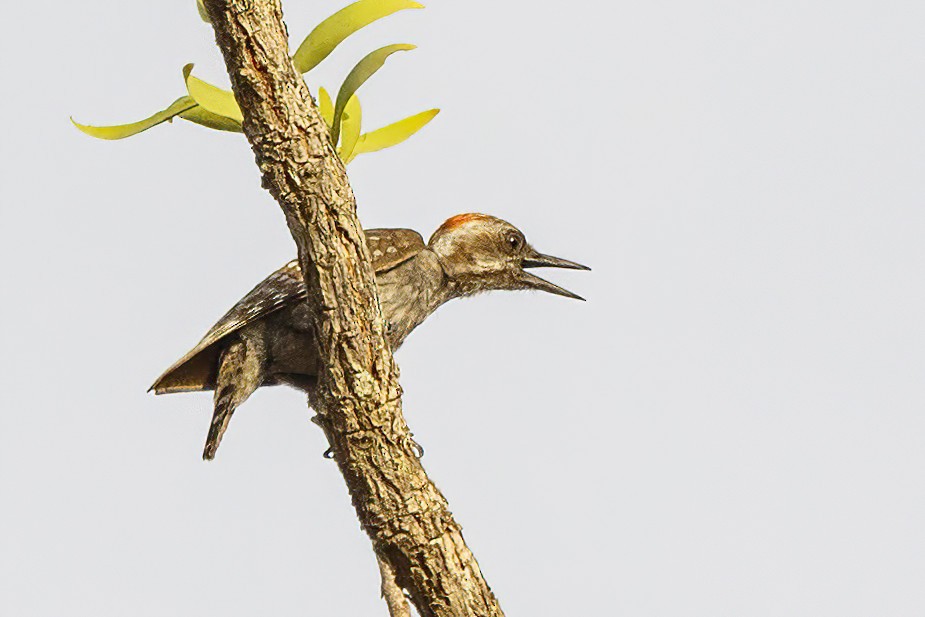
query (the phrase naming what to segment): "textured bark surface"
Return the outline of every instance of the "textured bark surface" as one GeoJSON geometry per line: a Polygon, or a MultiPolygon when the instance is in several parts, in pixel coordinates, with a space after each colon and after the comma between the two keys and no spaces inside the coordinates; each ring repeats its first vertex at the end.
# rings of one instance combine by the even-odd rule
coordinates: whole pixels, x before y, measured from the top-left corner
{"type": "Polygon", "coordinates": [[[407,590],[421,617],[499,616],[503,613],[481,574],[444,497],[423,470],[402,413],[398,370],[384,335],[372,267],[345,170],[329,141],[328,132],[300,75],[292,64],[279,0],[205,0],[244,120],[243,129],[253,149],[265,186],[280,204],[297,247],[311,306],[315,307],[314,324],[323,367],[312,403],[350,492],[359,519],[372,540],[377,554],[392,567],[397,585],[407,590]]]}
{"type": "Polygon", "coordinates": [[[397,584],[395,580],[395,573],[388,561],[382,558],[377,556],[377,561],[380,569],[381,581],[381,595],[388,607],[390,617],[411,617],[410,608],[402,590],[397,584]]]}

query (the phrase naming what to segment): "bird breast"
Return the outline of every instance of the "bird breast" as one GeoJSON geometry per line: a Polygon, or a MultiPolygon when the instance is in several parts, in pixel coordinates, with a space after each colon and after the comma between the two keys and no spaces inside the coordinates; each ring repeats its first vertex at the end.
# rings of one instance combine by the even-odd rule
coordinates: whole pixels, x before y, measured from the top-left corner
{"type": "MultiPolygon", "coordinates": [[[[388,271],[377,274],[377,283],[382,311],[387,324],[387,336],[393,350],[397,349],[414,328],[419,325],[442,304],[452,297],[439,262],[432,252],[425,249],[415,257],[388,271]]],[[[273,375],[317,375],[319,361],[313,341],[312,317],[308,304],[301,300],[267,317],[263,333],[268,351],[268,374],[273,375]]],[[[248,335],[252,329],[250,325],[247,330],[248,335]]]]}
{"type": "Polygon", "coordinates": [[[377,275],[380,303],[384,317],[388,325],[388,337],[393,350],[398,348],[411,331],[419,325],[442,304],[449,300],[451,296],[443,270],[435,254],[426,248],[412,259],[391,270],[377,275]]]}

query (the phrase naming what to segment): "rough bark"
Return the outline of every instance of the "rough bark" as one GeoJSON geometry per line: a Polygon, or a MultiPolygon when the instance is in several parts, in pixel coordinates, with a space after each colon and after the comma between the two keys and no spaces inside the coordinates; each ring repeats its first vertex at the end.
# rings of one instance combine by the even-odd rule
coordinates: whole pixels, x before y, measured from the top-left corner
{"type": "Polygon", "coordinates": [[[361,524],[370,536],[376,552],[392,568],[397,586],[407,590],[421,617],[503,616],[440,491],[424,472],[403,416],[397,367],[385,338],[373,272],[345,170],[331,145],[328,132],[300,75],[292,64],[279,0],[204,0],[244,118],[243,129],[253,149],[264,186],[280,204],[297,247],[308,290],[323,368],[312,403],[346,483],[361,524]]]}
{"type": "Polygon", "coordinates": [[[410,608],[402,590],[396,583],[394,571],[389,563],[381,557],[377,557],[377,561],[379,566],[381,578],[381,595],[388,607],[390,617],[411,617],[410,608]]]}

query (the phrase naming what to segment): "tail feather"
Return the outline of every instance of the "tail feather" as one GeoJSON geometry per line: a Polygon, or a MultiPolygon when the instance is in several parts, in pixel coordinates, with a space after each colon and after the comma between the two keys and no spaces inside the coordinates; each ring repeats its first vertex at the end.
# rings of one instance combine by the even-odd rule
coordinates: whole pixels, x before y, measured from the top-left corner
{"type": "Polygon", "coordinates": [[[219,445],[237,405],[235,393],[237,387],[233,384],[221,389],[217,389],[212,420],[208,432],[203,453],[203,460],[213,460],[219,445]]]}
{"type": "Polygon", "coordinates": [[[219,445],[236,408],[244,402],[259,386],[263,381],[264,352],[261,345],[252,339],[239,339],[229,344],[221,354],[215,388],[213,417],[208,432],[203,452],[203,460],[213,460],[219,445]]]}

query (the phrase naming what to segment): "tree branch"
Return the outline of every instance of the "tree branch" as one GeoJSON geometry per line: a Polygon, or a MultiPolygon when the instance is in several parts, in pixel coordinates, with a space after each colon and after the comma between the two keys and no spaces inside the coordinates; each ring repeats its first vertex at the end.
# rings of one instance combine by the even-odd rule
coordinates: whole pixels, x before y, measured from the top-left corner
{"type": "Polygon", "coordinates": [[[377,556],[377,561],[379,566],[381,578],[381,595],[387,604],[389,611],[390,617],[411,617],[410,608],[402,590],[397,584],[395,578],[395,574],[389,563],[381,557],[377,556]]]}
{"type": "Polygon", "coordinates": [[[503,616],[443,497],[422,468],[402,412],[398,371],[384,334],[373,270],[356,212],[355,201],[342,164],[302,78],[292,64],[279,0],[204,0],[244,118],[243,129],[253,149],[264,186],[280,204],[297,247],[314,317],[316,337],[323,368],[311,401],[346,482],[359,519],[372,540],[376,553],[392,568],[398,589],[405,588],[421,617],[503,616]]]}

